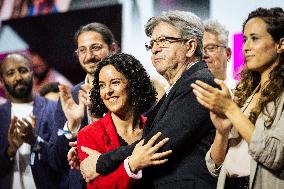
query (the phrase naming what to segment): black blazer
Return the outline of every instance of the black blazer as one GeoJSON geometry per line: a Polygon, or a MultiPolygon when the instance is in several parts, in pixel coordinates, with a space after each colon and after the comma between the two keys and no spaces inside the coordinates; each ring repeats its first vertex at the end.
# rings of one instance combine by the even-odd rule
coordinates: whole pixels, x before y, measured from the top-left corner
{"type": "MultiPolygon", "coordinates": [[[[63,135],[58,137],[57,133],[58,129],[63,129],[64,125],[67,120],[61,106],[61,102],[59,99],[57,106],[54,116],[55,123],[54,124],[54,129],[51,137],[49,143],[49,162],[51,166],[54,170],[62,175],[61,189],[78,189],[83,188],[84,181],[81,175],[80,171],[75,170],[71,170],[67,160],[67,154],[70,148],[69,143],[71,141],[75,141],[76,139],[69,140],[63,135]]],[[[84,83],[83,81],[72,88],[71,93],[72,91],[72,96],[75,102],[78,103],[78,97],[79,91],[84,83]]],[[[85,110],[84,116],[81,122],[81,129],[88,124],[88,120],[87,113],[85,110]]]]}
{"type": "MultiPolygon", "coordinates": [[[[170,140],[160,151],[173,150],[173,152],[166,164],[159,166],[154,166],[143,169],[143,177],[140,183],[142,188],[187,188],[205,189],[216,188],[216,180],[209,173],[206,167],[205,156],[211,145],[215,134],[215,130],[210,118],[209,111],[198,103],[190,85],[197,80],[201,80],[211,85],[216,86],[213,80],[214,79],[205,62],[200,61],[184,72],[178,81],[174,84],[169,93],[162,98],[163,101],[158,103],[156,107],[149,114],[149,118],[144,128],[144,138],[146,143],[154,134],[160,131],[162,134],[161,139],[169,136],[170,140]]],[[[135,145],[125,147],[121,147],[115,151],[104,154],[99,159],[97,166],[97,171],[105,173],[113,170],[118,162],[130,155],[135,145]]]]}

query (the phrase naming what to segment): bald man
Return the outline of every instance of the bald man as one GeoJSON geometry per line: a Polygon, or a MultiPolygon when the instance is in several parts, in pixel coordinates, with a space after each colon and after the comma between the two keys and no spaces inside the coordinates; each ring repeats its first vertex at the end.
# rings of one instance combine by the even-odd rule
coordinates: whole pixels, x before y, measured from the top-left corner
{"type": "Polygon", "coordinates": [[[6,189],[43,188],[58,188],[56,176],[52,172],[47,162],[47,141],[49,141],[53,124],[53,113],[55,109],[56,103],[48,100],[39,96],[34,96],[32,92],[33,80],[33,71],[30,59],[23,55],[19,54],[9,54],[4,59],[0,67],[0,75],[6,91],[7,96],[7,100],[4,104],[0,105],[0,176],[0,189],[6,189]]]}

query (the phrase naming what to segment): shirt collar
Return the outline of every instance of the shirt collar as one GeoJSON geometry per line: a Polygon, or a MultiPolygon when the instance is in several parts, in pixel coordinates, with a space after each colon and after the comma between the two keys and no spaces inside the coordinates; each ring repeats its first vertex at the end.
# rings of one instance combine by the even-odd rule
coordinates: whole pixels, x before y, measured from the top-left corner
{"type": "MultiPolygon", "coordinates": [[[[179,80],[182,75],[182,73],[180,77],[179,75],[179,78],[167,89],[165,93],[166,93],[166,97],[168,95],[170,91],[178,80],[179,80]]],[[[191,64],[187,65],[186,69],[185,70],[185,71],[189,69],[194,65],[200,61],[201,60],[198,60],[196,61],[191,64]]]]}
{"type": "Polygon", "coordinates": [[[84,84],[93,84],[91,82],[93,81],[89,81],[88,75],[86,75],[84,82],[84,84]]]}

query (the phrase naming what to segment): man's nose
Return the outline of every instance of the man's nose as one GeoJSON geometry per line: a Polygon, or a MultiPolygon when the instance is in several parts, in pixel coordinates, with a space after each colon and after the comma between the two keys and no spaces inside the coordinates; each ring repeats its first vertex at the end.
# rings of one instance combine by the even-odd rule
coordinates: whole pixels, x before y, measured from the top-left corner
{"type": "Polygon", "coordinates": [[[209,58],[209,56],[207,52],[205,51],[203,51],[202,59],[204,60],[209,58]]]}
{"type": "Polygon", "coordinates": [[[162,48],[155,42],[154,42],[151,50],[153,54],[156,54],[161,51],[162,48]]]}
{"type": "Polygon", "coordinates": [[[22,74],[18,72],[16,72],[15,75],[15,79],[18,80],[22,80],[23,78],[22,74]]]}
{"type": "Polygon", "coordinates": [[[89,61],[93,59],[95,57],[95,53],[93,51],[89,50],[86,52],[85,61],[89,61]]]}

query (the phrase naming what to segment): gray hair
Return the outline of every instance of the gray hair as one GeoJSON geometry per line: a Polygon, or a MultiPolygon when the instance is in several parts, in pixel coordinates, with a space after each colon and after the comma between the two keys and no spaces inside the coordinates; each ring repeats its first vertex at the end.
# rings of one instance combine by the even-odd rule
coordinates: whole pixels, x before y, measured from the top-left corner
{"type": "Polygon", "coordinates": [[[190,12],[180,11],[171,11],[167,12],[162,12],[162,14],[158,16],[153,17],[149,19],[145,26],[145,32],[148,37],[151,37],[153,31],[156,26],[161,22],[165,22],[170,24],[176,27],[180,32],[181,37],[187,39],[196,39],[197,41],[197,48],[195,54],[196,56],[201,57],[202,55],[202,50],[203,46],[202,42],[204,31],[204,27],[202,22],[200,18],[194,14],[190,12]]]}
{"type": "Polygon", "coordinates": [[[205,31],[208,32],[212,33],[216,35],[217,35],[218,39],[221,43],[221,44],[226,46],[227,48],[228,44],[228,38],[229,32],[224,25],[220,24],[217,20],[207,20],[202,23],[204,23],[205,31]]]}

